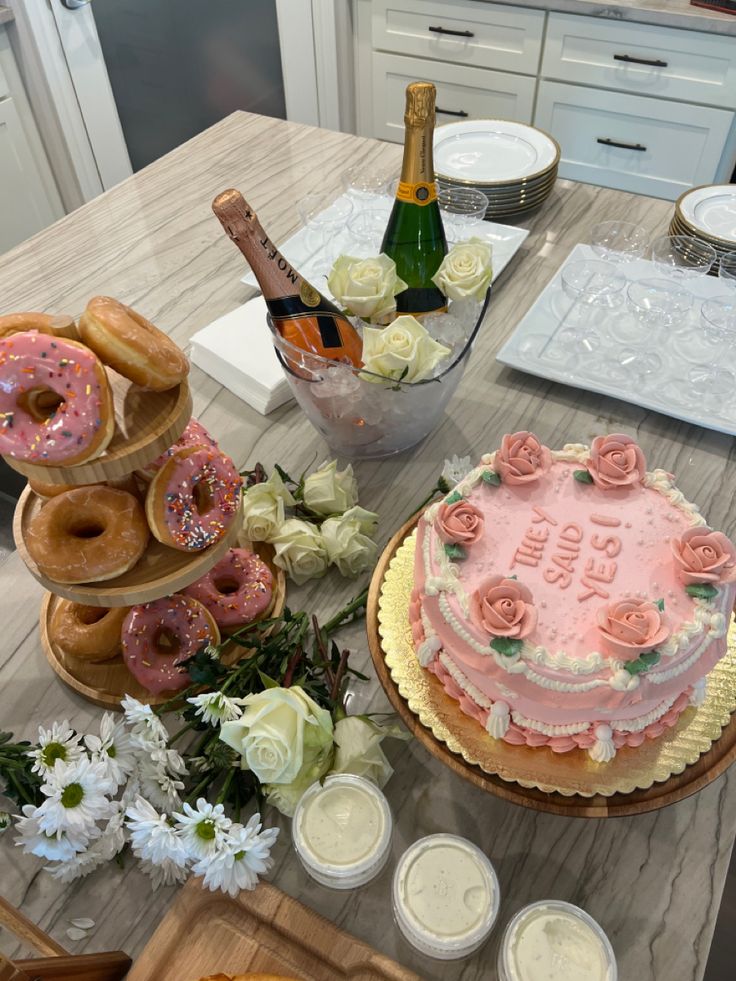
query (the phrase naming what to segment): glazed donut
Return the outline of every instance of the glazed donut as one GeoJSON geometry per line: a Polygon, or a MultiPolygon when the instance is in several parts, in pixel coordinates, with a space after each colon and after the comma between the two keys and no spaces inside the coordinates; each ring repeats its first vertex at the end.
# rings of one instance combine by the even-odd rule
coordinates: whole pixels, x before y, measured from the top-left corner
{"type": "Polygon", "coordinates": [[[101,483],[91,484],[80,484],[74,485],[41,481],[31,478],[27,479],[31,489],[36,495],[45,499],[49,499],[79,487],[108,486],[127,491],[135,496],[140,498],[140,491],[137,483],[132,474],[122,478],[101,483]]]}
{"type": "Polygon", "coordinates": [[[98,457],[109,444],[114,432],[113,401],[104,367],[95,355],[81,344],[74,341],[53,339],[32,330],[0,338],[0,453],[13,458],[43,465],[74,465],[98,457]]]}
{"type": "Polygon", "coordinates": [[[146,497],[146,514],[150,528],[156,538],[164,544],[182,551],[198,551],[214,544],[222,538],[236,517],[239,510],[242,480],[232,460],[218,450],[207,447],[197,446],[177,451],[167,460],[150,483],[146,497]]]}
{"type": "Polygon", "coordinates": [[[190,684],[190,676],[181,663],[190,658],[204,645],[217,645],[220,641],[219,631],[213,618],[204,606],[195,600],[180,594],[132,607],[124,620],[121,633],[123,659],[128,669],[140,684],[155,695],[168,690],[179,690],[190,684]]]}
{"type": "Polygon", "coordinates": [[[249,624],[269,608],[272,600],[273,577],[269,567],[254,553],[245,549],[233,548],[205,575],[181,591],[183,595],[197,599],[209,610],[221,630],[233,629],[249,624]]]}
{"type": "Polygon", "coordinates": [[[192,446],[208,446],[216,448],[217,444],[207,430],[196,419],[191,418],[184,431],[176,442],[150,464],[135,473],[142,479],[150,481],[167,460],[178,450],[192,446]]]}
{"type": "Polygon", "coordinates": [[[103,361],[119,373],[141,387],[156,391],[168,390],[184,380],[189,372],[189,364],[183,352],[170,338],[137,312],[110,297],[99,296],[91,299],[79,321],[80,337],[103,361]]]}
{"type": "Polygon", "coordinates": [[[149,537],[149,531],[142,506],[132,494],[103,485],[90,485],[72,489],[48,501],[31,521],[26,531],[24,540],[28,552],[42,574],[55,581],[68,584],[97,582],[111,579],[131,569],[145,552],[149,537]]]}
{"type": "Polygon", "coordinates": [[[121,629],[129,608],[125,607],[114,608],[92,607],[65,600],[59,600],[50,623],[50,639],[67,654],[73,657],[93,662],[107,661],[121,651],[121,629]]]}
{"type": "Polygon", "coordinates": [[[36,312],[19,312],[0,316],[0,338],[16,333],[34,330],[51,336],[78,339],[76,324],[73,318],[67,315],[54,315],[36,312]]]}

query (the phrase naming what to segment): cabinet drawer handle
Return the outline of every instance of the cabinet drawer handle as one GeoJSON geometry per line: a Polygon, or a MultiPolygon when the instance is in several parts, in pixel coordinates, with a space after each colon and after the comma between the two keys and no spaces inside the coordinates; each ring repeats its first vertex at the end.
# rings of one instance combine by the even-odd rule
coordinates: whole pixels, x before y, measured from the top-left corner
{"type": "Polygon", "coordinates": [[[468,30],[462,30],[447,29],[440,26],[428,26],[428,31],[440,34],[472,38],[475,36],[474,33],[468,30]]]}
{"type": "Polygon", "coordinates": [[[606,138],[597,138],[597,143],[608,146],[630,150],[643,152],[646,151],[647,147],[639,143],[633,144],[619,142],[606,138]]]}
{"type": "Polygon", "coordinates": [[[631,56],[627,54],[614,54],[613,56],[614,60],[630,63],[650,66],[664,68],[668,67],[668,62],[658,59],[647,59],[631,56]]]}
{"type": "Polygon", "coordinates": [[[435,112],[438,113],[458,117],[467,118],[469,114],[463,110],[446,110],[436,106],[435,112]]]}

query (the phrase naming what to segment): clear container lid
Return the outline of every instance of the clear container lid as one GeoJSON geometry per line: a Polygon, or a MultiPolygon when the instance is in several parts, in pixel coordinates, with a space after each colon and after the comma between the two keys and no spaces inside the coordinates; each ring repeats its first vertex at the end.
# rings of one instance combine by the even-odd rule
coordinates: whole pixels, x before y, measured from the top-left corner
{"type": "Polygon", "coordinates": [[[366,883],[381,871],[389,855],[393,825],[391,811],[384,794],[369,780],[350,774],[331,774],[322,782],[316,782],[304,793],[295,810],[292,827],[293,845],[303,865],[317,882],[335,888],[353,888],[366,883]]]}
{"type": "Polygon", "coordinates": [[[415,948],[431,957],[446,960],[462,958],[477,950],[487,939],[495,923],[500,901],[500,889],[495,870],[486,855],[473,843],[461,837],[449,834],[436,834],[418,840],[405,851],[394,873],[392,897],[395,918],[404,936],[415,948]]]}
{"type": "MultiPolygon", "coordinates": [[[[574,921],[582,927],[583,933],[574,938],[584,943],[588,937],[597,945],[599,969],[597,974],[591,973],[578,946],[574,956],[566,962],[564,955],[565,936],[559,928],[555,930],[548,925],[545,931],[545,943],[550,943],[550,958],[545,967],[555,967],[559,973],[554,974],[545,972],[543,976],[554,981],[571,981],[571,971],[582,965],[582,973],[574,976],[589,981],[617,981],[618,975],[615,955],[609,939],[599,924],[586,912],[573,904],[556,900],[543,900],[526,906],[517,912],[505,929],[499,950],[497,966],[499,981],[533,981],[542,975],[528,973],[519,968],[518,949],[520,939],[526,926],[539,919],[546,913],[574,921]]],[[[592,965],[594,971],[598,965],[592,965]]]]}

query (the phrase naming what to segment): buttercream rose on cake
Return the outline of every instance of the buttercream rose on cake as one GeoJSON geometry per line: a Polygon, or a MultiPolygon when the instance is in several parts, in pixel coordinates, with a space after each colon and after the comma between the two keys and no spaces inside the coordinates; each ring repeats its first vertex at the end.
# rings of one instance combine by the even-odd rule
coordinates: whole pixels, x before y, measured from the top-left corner
{"type": "Polygon", "coordinates": [[[470,603],[470,618],[475,625],[493,638],[490,645],[497,652],[507,656],[512,656],[518,654],[524,639],[529,636],[536,626],[538,617],[531,592],[527,587],[516,579],[497,575],[489,577],[483,581],[472,595],[470,603]]]}
{"type": "Polygon", "coordinates": [[[704,526],[696,526],[686,530],[679,539],[673,539],[671,545],[680,581],[687,586],[706,585],[714,586],[720,583],[728,583],[736,581],[736,548],[726,535],[704,526]]]}
{"type": "Polygon", "coordinates": [[[585,463],[586,470],[575,472],[576,479],[595,484],[599,489],[608,490],[624,488],[639,484],[643,481],[646,471],[646,461],[642,450],[632,438],[623,434],[611,434],[597,437],[591,443],[589,459],[585,463]]]}
{"type": "MultiPolygon", "coordinates": [[[[646,655],[655,655],[655,649],[667,639],[670,633],[661,605],[648,600],[636,599],[622,599],[600,608],[597,614],[597,626],[607,651],[628,663],[646,655]]],[[[659,659],[658,655],[643,659],[642,668],[651,666],[659,659]]]]}
{"type": "Polygon", "coordinates": [[[501,447],[496,452],[494,460],[494,469],[503,482],[511,486],[532,483],[549,471],[552,461],[550,450],[532,433],[524,431],[503,436],[501,447]]]}

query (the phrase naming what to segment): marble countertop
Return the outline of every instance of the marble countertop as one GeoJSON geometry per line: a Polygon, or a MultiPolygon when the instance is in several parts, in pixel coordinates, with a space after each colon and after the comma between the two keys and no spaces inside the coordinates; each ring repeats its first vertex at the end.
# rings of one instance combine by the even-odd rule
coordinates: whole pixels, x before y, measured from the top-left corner
{"type": "MultiPolygon", "coordinates": [[[[565,12],[622,21],[630,21],[728,35],[736,35],[736,14],[730,14],[691,5],[687,0],[610,0],[604,3],[599,0],[511,0],[514,6],[565,12]]],[[[506,2],[506,0],[482,0],[482,2],[506,2]]]]}
{"type": "MultiPolygon", "coordinates": [[[[281,888],[432,981],[488,981],[502,928],[515,911],[532,900],[553,896],[580,904],[602,923],[616,948],[622,981],[699,981],[703,975],[736,828],[736,771],[732,771],[694,797],[654,814],[600,821],[557,817],[522,809],[477,790],[436,761],[416,741],[388,747],[396,772],[386,790],[397,819],[393,859],[419,835],[450,829],[479,843],[496,864],[503,900],[494,939],[466,963],[446,964],[427,960],[408,947],[393,924],[389,898],[391,866],[371,885],[348,894],[327,890],[308,879],[289,846],[288,821],[275,851],[274,881],[281,888]]],[[[277,243],[298,228],[297,200],[308,193],[338,186],[347,165],[398,170],[401,147],[238,112],[3,257],[0,288],[4,310],[38,309],[79,315],[90,295],[105,292],[133,305],[185,346],[192,333],[251,296],[239,281],[244,265],[209,210],[213,195],[227,186],[241,187],[277,243]]],[[[736,534],[734,440],[619,402],[500,367],[493,356],[574,244],[586,238],[592,223],[625,215],[657,234],[665,233],[672,203],[560,180],[543,208],[526,222],[531,234],[498,283],[468,368],[440,428],[418,449],[391,460],[357,464],[362,504],[381,513],[380,535],[385,542],[432,488],[446,455],[478,455],[497,445],[503,433],[529,427],[552,447],[607,431],[635,433],[652,465],[678,473],[684,494],[700,503],[714,526],[736,534]]],[[[0,892],[58,940],[78,952],[121,948],[136,956],[172,900],[171,888],[154,893],[132,862],[104,869],[68,886],[41,872],[43,862],[21,854],[6,835],[0,842],[0,892]],[[74,917],[92,917],[97,925],[88,938],[72,944],[64,935],[74,917]]],[[[101,712],[66,688],[48,667],[40,646],[37,617],[43,591],[14,554],[0,566],[0,724],[23,738],[35,738],[35,725],[65,718],[84,731],[101,712]]],[[[263,417],[195,368],[191,376],[195,413],[239,465],[281,462],[296,472],[329,455],[325,445],[294,404],[263,417]]],[[[356,586],[333,575],[289,592],[290,607],[331,614],[355,593],[356,586]]],[[[363,626],[358,624],[344,636],[372,680],[355,688],[353,711],[384,711],[388,704],[372,673],[363,626]]],[[[5,935],[0,948],[14,949],[5,935]]]]}
{"type": "Polygon", "coordinates": [[[14,14],[12,10],[8,7],[4,5],[0,4],[0,24],[6,23],[14,20],[14,14]]]}

